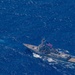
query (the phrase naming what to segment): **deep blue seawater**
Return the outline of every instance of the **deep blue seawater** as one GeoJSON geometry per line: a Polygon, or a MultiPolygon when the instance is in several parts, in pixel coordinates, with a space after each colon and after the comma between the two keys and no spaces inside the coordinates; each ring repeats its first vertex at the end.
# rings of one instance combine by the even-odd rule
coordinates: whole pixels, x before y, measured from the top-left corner
{"type": "Polygon", "coordinates": [[[75,67],[74,69],[66,68],[61,68],[59,64],[55,66],[49,64],[45,62],[40,59],[37,59],[33,57],[31,52],[30,51],[30,50],[23,46],[23,43],[28,43],[37,45],[40,44],[41,39],[45,37],[47,41],[48,41],[53,44],[53,45],[55,48],[59,48],[67,50],[73,55],[75,55],[75,0],[0,0],[0,75],[75,75],[75,67]]]}

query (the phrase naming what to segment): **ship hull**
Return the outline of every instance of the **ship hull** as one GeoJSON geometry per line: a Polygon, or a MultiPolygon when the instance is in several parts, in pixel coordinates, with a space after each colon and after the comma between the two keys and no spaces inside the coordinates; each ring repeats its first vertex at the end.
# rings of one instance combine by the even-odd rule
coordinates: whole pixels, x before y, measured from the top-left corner
{"type": "Polygon", "coordinates": [[[49,57],[55,59],[64,61],[68,62],[72,62],[75,63],[75,58],[67,54],[63,53],[57,54],[53,53],[47,54],[43,54],[39,51],[39,47],[34,45],[28,44],[22,44],[33,52],[38,54],[44,57],[49,57]],[[67,57],[68,56],[70,57],[67,57]]]}

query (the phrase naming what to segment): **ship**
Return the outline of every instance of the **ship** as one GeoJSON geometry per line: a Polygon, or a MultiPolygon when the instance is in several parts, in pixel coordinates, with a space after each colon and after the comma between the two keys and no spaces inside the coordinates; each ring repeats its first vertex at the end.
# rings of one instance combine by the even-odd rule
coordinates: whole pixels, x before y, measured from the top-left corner
{"type": "Polygon", "coordinates": [[[33,52],[43,57],[46,57],[54,59],[61,61],[70,62],[75,63],[75,56],[69,54],[62,51],[61,53],[59,50],[52,47],[52,44],[48,43],[46,43],[45,39],[42,39],[41,44],[38,45],[38,46],[30,44],[23,43],[24,46],[31,50],[31,52],[33,52]]]}

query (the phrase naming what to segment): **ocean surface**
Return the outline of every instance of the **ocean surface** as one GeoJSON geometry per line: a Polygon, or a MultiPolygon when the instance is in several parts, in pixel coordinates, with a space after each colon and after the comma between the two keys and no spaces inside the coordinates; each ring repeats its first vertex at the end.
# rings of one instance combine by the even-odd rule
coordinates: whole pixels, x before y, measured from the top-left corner
{"type": "Polygon", "coordinates": [[[52,44],[54,48],[58,48],[62,49],[67,50],[71,53],[69,54],[75,55],[75,0],[0,0],[0,75],[75,75],[75,67],[74,63],[70,63],[68,64],[71,66],[65,65],[62,63],[57,64],[44,61],[42,60],[44,59],[36,58],[35,58],[30,50],[25,47],[24,47],[23,43],[27,43],[37,45],[39,45],[42,38],[46,38],[46,40],[52,44]]]}

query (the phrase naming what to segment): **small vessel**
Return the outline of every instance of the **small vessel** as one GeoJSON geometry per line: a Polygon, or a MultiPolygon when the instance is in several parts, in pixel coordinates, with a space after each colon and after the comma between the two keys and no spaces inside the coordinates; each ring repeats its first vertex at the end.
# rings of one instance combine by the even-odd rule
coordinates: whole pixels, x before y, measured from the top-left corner
{"type": "Polygon", "coordinates": [[[52,47],[52,44],[48,43],[47,44],[44,38],[41,42],[41,44],[37,46],[29,44],[25,44],[25,42],[23,45],[28,48],[33,52],[44,57],[45,55],[45,57],[49,57],[55,59],[68,62],[73,62],[74,64],[75,60],[74,56],[71,55],[67,53],[61,52],[60,52],[56,49],[52,47]]]}

